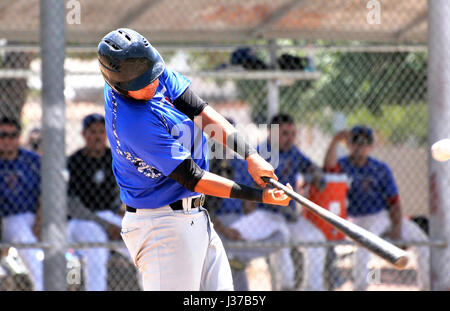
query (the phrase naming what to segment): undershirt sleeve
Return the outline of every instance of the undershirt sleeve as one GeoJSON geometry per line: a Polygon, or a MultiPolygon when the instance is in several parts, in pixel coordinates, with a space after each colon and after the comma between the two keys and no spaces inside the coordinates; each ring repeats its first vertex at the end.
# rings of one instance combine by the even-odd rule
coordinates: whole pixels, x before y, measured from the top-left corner
{"type": "Polygon", "coordinates": [[[188,87],[178,98],[173,101],[173,106],[181,112],[185,114],[192,120],[193,120],[195,116],[199,115],[208,104],[208,103],[203,100],[197,95],[188,87]]]}
{"type": "Polygon", "coordinates": [[[185,188],[193,192],[194,192],[195,187],[199,181],[206,172],[196,164],[191,157],[188,157],[176,167],[168,177],[172,178],[185,188]]]}

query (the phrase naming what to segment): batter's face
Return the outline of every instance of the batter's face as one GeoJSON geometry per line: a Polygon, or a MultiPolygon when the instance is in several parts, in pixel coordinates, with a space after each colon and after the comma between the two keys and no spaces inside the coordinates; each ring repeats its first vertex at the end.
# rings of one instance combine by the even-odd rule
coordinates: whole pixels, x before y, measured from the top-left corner
{"type": "Polygon", "coordinates": [[[6,124],[2,124],[0,127],[0,158],[8,160],[14,159],[17,155],[20,144],[20,133],[18,129],[14,125],[6,124]]]}
{"type": "Polygon", "coordinates": [[[106,146],[106,135],[105,124],[102,122],[94,122],[88,126],[82,133],[86,143],[86,150],[90,153],[94,154],[98,153],[101,154],[105,150],[106,146]]]}
{"type": "Polygon", "coordinates": [[[135,91],[128,91],[128,95],[133,98],[137,100],[141,100],[146,101],[152,99],[156,92],[156,90],[159,84],[159,80],[157,78],[156,80],[145,87],[139,90],[135,91]]]}

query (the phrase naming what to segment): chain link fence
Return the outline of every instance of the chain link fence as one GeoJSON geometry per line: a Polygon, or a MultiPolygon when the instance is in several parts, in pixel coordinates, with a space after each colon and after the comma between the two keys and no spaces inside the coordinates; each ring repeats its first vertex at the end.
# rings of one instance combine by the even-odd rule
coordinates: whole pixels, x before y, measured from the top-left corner
{"type": "MultiPolygon", "coordinates": [[[[255,1],[237,10],[235,4],[218,7],[215,16],[202,1],[191,1],[200,17],[209,16],[219,23],[226,14],[230,19],[223,28],[244,15],[262,30],[273,29],[271,40],[248,32],[248,39],[231,40],[227,35],[209,42],[198,40],[200,31],[187,22],[185,31],[193,29],[194,43],[174,32],[183,26],[173,27],[173,43],[167,28],[165,39],[152,41],[152,33],[143,32],[162,55],[168,67],[189,77],[194,91],[234,124],[254,146],[278,145],[276,173],[283,183],[289,182],[299,193],[322,206],[407,249],[412,258],[405,269],[397,270],[380,258],[362,251],[341,234],[292,201],[289,208],[274,208],[235,200],[207,197],[206,206],[227,249],[236,290],[426,290],[450,287],[435,271],[450,271],[447,242],[450,223],[447,211],[435,204],[448,187],[448,175],[441,174],[442,166],[429,158],[429,145],[450,132],[444,125],[439,127],[449,96],[439,95],[440,89],[434,89],[433,105],[441,104],[440,113],[430,106],[429,74],[440,74],[448,83],[449,56],[433,50],[439,68],[429,69],[430,51],[450,42],[448,29],[432,29],[427,46],[420,35],[429,16],[438,20],[450,17],[450,4],[441,0],[431,15],[426,1],[329,1],[322,7],[309,1],[275,1],[271,8],[265,1],[255,1]],[[285,18],[289,21],[301,20],[301,15],[309,22],[298,37],[292,38],[295,27],[305,26],[297,21],[285,38],[278,28],[285,18]],[[337,39],[326,31],[336,31],[338,22],[351,18],[345,10],[359,12],[352,21],[344,24],[337,39]],[[370,161],[355,165],[352,160],[361,156],[361,148],[369,151],[370,161]],[[330,19],[322,24],[313,24],[322,14],[330,19]],[[392,28],[396,29],[394,39],[382,35],[392,28]],[[402,225],[396,236],[393,220],[402,225]],[[364,125],[358,133],[348,131],[358,125],[364,125]],[[358,30],[372,34],[368,37],[357,35],[358,30]],[[401,210],[401,219],[396,218],[395,210],[401,210]]],[[[0,48],[0,206],[2,225],[0,241],[0,290],[141,290],[140,276],[121,239],[120,227],[124,209],[111,168],[112,161],[104,127],[103,81],[98,68],[96,44],[104,34],[117,27],[108,25],[93,15],[100,8],[84,1],[65,1],[66,6],[44,1],[5,1],[0,8],[18,15],[8,17],[20,19],[26,10],[31,11],[28,29],[4,29],[22,34],[17,40],[3,39],[0,48]],[[73,30],[95,19],[99,35],[94,37],[85,30],[88,45],[77,46],[79,37],[69,40],[64,50],[63,38],[75,38],[73,30]],[[26,32],[40,23],[41,39],[37,40],[26,32]]],[[[210,171],[252,186],[245,161],[218,157],[211,149],[210,171]]],[[[122,25],[131,25],[146,16],[142,9],[151,3],[139,1],[123,12],[122,25]]],[[[119,1],[107,6],[127,8],[128,3],[119,1]]],[[[154,6],[168,3],[156,0],[154,6]]]]}

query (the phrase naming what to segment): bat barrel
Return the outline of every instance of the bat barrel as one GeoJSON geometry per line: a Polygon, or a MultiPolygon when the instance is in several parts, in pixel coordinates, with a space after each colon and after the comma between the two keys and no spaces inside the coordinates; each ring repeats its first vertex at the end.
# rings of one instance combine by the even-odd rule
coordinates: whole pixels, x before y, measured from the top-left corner
{"type": "Polygon", "coordinates": [[[275,180],[271,178],[263,177],[262,179],[274,187],[282,190],[293,199],[327,222],[360,245],[372,251],[372,252],[386,260],[398,268],[404,268],[408,262],[408,256],[406,252],[399,248],[376,235],[340,217],[309,200],[275,180]]]}

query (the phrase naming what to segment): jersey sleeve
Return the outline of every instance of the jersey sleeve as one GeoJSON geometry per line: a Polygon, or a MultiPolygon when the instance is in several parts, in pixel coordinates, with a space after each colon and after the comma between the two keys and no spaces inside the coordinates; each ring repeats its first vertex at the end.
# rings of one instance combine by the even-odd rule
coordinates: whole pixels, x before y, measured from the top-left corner
{"type": "Polygon", "coordinates": [[[315,165],[313,163],[310,159],[300,152],[298,152],[296,156],[300,158],[299,162],[298,171],[303,174],[310,173],[311,168],[315,165]]]}
{"type": "Polygon", "coordinates": [[[156,169],[166,176],[169,176],[175,168],[191,155],[191,152],[182,143],[182,141],[175,139],[168,131],[168,130],[162,121],[154,121],[152,124],[151,129],[142,135],[138,135],[135,137],[136,143],[136,154],[139,159],[144,162],[144,166],[149,166],[156,169]]]}
{"type": "Polygon", "coordinates": [[[162,81],[165,88],[169,96],[169,98],[172,102],[177,99],[180,95],[184,93],[187,88],[191,85],[191,81],[186,77],[179,73],[171,70],[166,67],[162,76],[162,81]]]}
{"type": "Polygon", "coordinates": [[[199,115],[204,109],[208,104],[199,97],[188,87],[185,92],[180,95],[177,99],[173,101],[173,105],[180,111],[188,116],[192,121],[195,116],[199,115]]]}
{"type": "Polygon", "coordinates": [[[398,190],[391,169],[386,165],[384,165],[384,174],[382,182],[382,185],[385,199],[389,201],[393,200],[398,197],[398,190]]]}

